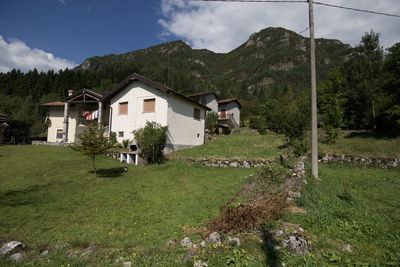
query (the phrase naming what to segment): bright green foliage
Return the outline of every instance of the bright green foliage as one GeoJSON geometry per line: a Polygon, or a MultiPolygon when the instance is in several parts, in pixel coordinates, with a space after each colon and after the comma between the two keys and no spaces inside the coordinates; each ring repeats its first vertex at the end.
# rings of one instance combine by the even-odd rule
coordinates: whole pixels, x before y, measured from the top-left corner
{"type": "Polygon", "coordinates": [[[105,137],[105,131],[103,127],[98,125],[94,123],[89,123],[85,131],[80,134],[78,138],[79,138],[78,142],[71,146],[75,150],[80,152],[85,155],[89,156],[91,158],[94,175],[97,176],[97,171],[95,163],[96,156],[102,154],[112,147],[112,145],[107,137],[105,137]]]}
{"type": "Polygon", "coordinates": [[[215,158],[275,158],[282,154],[282,150],[279,148],[284,144],[283,137],[284,136],[271,133],[261,135],[256,132],[252,132],[247,129],[242,129],[240,132],[226,136],[227,135],[218,135],[215,139],[211,140],[204,145],[195,147],[188,149],[176,151],[168,155],[169,158],[194,157],[215,158]]]}
{"type": "Polygon", "coordinates": [[[344,85],[344,78],[338,69],[331,71],[328,75],[327,80],[321,87],[319,95],[319,101],[320,115],[322,118],[322,124],[325,134],[325,142],[330,143],[334,143],[339,136],[340,131],[343,124],[343,108],[345,101],[343,93],[344,85]]]}
{"type": "Polygon", "coordinates": [[[265,113],[267,127],[271,129],[275,129],[279,132],[285,134],[288,144],[294,146],[294,153],[298,155],[302,154],[307,151],[308,145],[306,135],[309,129],[310,123],[310,105],[307,96],[302,95],[290,88],[287,88],[282,91],[278,90],[271,95],[266,104],[265,113]]]}
{"type": "Polygon", "coordinates": [[[147,121],[145,127],[135,131],[133,133],[138,144],[140,152],[140,154],[146,163],[160,163],[163,159],[163,150],[165,146],[166,142],[166,134],[168,130],[168,126],[161,126],[159,123],[147,121]]]}
{"type": "Polygon", "coordinates": [[[206,118],[206,128],[209,132],[209,133],[213,134],[217,132],[218,128],[218,114],[216,112],[210,111],[212,112],[208,112],[206,118]]]}
{"type": "Polygon", "coordinates": [[[122,147],[126,149],[128,148],[131,141],[132,140],[127,139],[123,139],[122,142],[122,147]]]}
{"type": "Polygon", "coordinates": [[[349,165],[320,165],[320,171],[321,183],[316,183],[313,179],[309,179],[302,198],[303,207],[307,209],[307,214],[291,214],[286,220],[291,223],[299,224],[306,230],[306,234],[313,243],[309,255],[302,257],[294,257],[288,254],[282,254],[282,261],[289,266],[327,266],[331,264],[338,266],[399,266],[399,253],[397,245],[400,241],[400,230],[398,226],[400,218],[399,206],[400,202],[398,195],[400,188],[400,169],[387,170],[370,168],[360,168],[349,165]],[[346,243],[352,247],[352,253],[343,250],[346,243]]]}

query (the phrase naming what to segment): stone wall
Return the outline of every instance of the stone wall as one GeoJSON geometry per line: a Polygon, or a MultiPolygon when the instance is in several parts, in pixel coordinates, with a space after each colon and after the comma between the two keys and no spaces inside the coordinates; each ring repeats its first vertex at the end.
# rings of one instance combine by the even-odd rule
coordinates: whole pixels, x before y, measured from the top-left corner
{"type": "Polygon", "coordinates": [[[400,160],[396,158],[384,158],[368,156],[360,155],[355,155],[335,154],[326,154],[321,160],[322,163],[327,163],[331,162],[338,163],[348,163],[357,165],[362,166],[366,166],[377,167],[386,169],[398,167],[400,166],[400,160]]]}
{"type": "Polygon", "coordinates": [[[112,158],[113,159],[118,159],[119,161],[120,157],[120,152],[114,151],[110,151],[106,152],[106,157],[112,158]]]}
{"type": "Polygon", "coordinates": [[[276,160],[274,159],[238,159],[232,158],[234,159],[226,158],[185,158],[185,160],[192,162],[198,163],[205,166],[209,167],[236,168],[244,168],[259,167],[267,165],[276,162],[276,160]]]}

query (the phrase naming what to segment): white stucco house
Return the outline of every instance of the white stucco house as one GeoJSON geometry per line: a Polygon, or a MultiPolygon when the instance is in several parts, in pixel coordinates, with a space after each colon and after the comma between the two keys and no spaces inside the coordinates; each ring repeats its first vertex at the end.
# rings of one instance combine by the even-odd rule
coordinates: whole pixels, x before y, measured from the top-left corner
{"type": "Polygon", "coordinates": [[[146,121],[153,121],[168,127],[166,150],[172,151],[204,144],[205,132],[205,119],[206,113],[210,108],[161,84],[134,73],[126,78],[119,84],[104,94],[100,94],[87,89],[83,89],[76,92],[69,92],[69,96],[62,101],[42,104],[49,109],[47,142],[57,142],[72,143],[77,141],[79,134],[85,129],[87,122],[93,120],[105,126],[108,133],[115,132],[117,136],[117,141],[121,142],[124,139],[135,140],[132,132],[145,126],[146,121]]]}
{"type": "Polygon", "coordinates": [[[240,113],[241,105],[237,98],[233,98],[225,99],[220,100],[217,95],[213,92],[205,92],[203,93],[199,93],[188,96],[193,100],[201,104],[205,105],[211,109],[210,111],[214,112],[218,114],[218,125],[220,132],[229,133],[232,129],[240,127],[240,113]]]}

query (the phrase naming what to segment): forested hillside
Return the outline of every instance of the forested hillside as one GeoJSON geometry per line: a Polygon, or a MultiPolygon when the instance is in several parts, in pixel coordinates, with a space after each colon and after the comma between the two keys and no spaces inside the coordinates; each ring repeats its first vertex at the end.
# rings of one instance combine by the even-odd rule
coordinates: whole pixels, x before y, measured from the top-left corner
{"type": "MultiPolygon", "coordinates": [[[[106,91],[132,72],[137,72],[147,77],[158,81],[186,94],[203,91],[214,91],[222,97],[238,97],[243,106],[243,119],[250,119],[254,126],[263,127],[272,125],[265,125],[265,108],[267,100],[278,99],[289,90],[293,92],[293,99],[304,99],[304,105],[307,105],[309,83],[308,39],[284,28],[268,28],[250,36],[249,40],[229,53],[219,54],[206,50],[193,49],[181,41],[175,41],[123,54],[89,58],[73,70],[55,72],[39,73],[35,70],[25,73],[15,70],[0,75],[0,112],[8,114],[16,119],[31,123],[35,134],[45,131],[43,122],[46,110],[38,105],[44,102],[62,99],[70,89],[90,88],[99,92],[106,91]]],[[[317,64],[319,88],[323,101],[327,102],[328,95],[336,98],[340,93],[340,107],[345,113],[344,123],[339,127],[356,128],[376,128],[376,120],[386,114],[386,127],[390,120],[397,121],[399,100],[398,95],[399,45],[391,47],[389,54],[386,58],[377,38],[377,43],[353,48],[337,40],[317,39],[317,64]]],[[[286,103],[282,103],[276,108],[285,108],[286,103]]],[[[321,105],[321,111],[328,106],[321,105]]]]}

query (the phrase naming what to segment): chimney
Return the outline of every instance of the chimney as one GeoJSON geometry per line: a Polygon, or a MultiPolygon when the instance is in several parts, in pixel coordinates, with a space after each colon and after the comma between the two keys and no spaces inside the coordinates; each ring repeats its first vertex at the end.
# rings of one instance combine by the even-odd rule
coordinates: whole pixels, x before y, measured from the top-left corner
{"type": "Polygon", "coordinates": [[[75,91],[71,89],[72,90],[68,90],[68,96],[71,96],[75,91]]]}

